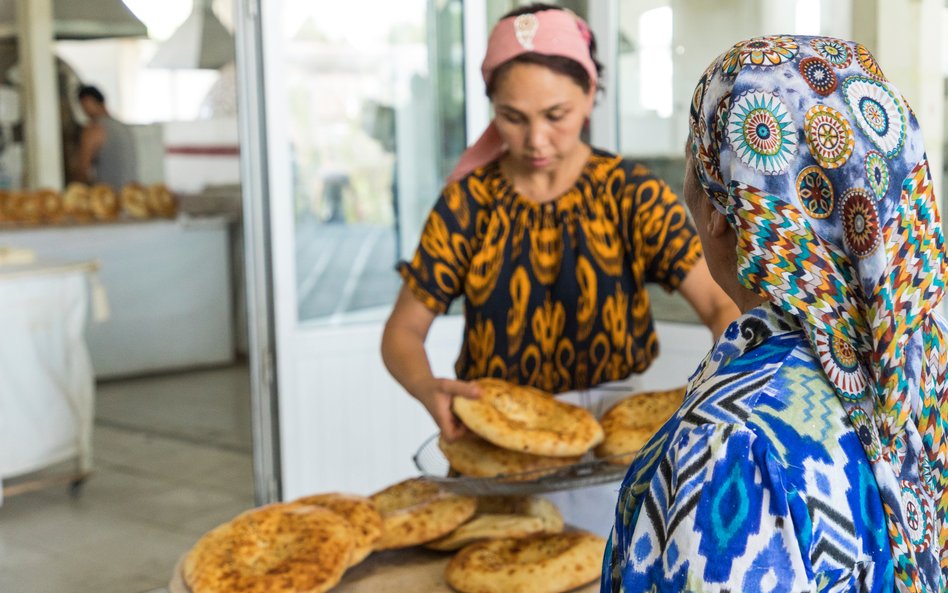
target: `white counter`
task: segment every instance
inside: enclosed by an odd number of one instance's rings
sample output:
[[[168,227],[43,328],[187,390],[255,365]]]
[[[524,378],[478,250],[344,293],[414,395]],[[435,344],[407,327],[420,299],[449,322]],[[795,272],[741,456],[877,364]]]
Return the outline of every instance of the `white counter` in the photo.
[[[0,231],[0,246],[32,249],[42,259],[62,261],[93,260],[99,262],[101,278],[109,298],[111,313],[108,321],[88,326],[87,339],[96,378],[136,375],[143,373],[229,363],[234,360],[234,341],[228,218],[219,216],[196,219],[161,220],[62,227],[7,229]]]

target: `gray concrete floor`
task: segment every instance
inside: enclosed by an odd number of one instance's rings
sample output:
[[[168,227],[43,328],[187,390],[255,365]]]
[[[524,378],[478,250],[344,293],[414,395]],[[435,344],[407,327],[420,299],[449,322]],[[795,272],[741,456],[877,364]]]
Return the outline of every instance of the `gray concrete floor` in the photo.
[[[253,505],[252,464],[250,452],[249,379],[243,366],[103,383],[98,386],[93,455],[95,472],[74,498],[63,485],[6,498],[0,508],[0,591],[7,593],[137,593],[160,590],[167,585],[175,562],[202,534]]]

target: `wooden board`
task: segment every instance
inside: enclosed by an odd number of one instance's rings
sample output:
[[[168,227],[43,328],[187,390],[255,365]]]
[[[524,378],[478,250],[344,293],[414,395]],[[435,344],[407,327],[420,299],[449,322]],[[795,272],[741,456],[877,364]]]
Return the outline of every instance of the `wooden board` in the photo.
[[[330,593],[407,593],[411,592],[438,593],[455,593],[444,581],[443,572],[452,554],[434,552],[419,548],[404,549],[375,553],[360,564],[348,570],[340,583],[332,589]],[[190,593],[183,580],[181,572],[182,558],[176,567],[169,589],[170,593]],[[583,587],[575,589],[575,593],[599,593],[599,582],[597,581]]]

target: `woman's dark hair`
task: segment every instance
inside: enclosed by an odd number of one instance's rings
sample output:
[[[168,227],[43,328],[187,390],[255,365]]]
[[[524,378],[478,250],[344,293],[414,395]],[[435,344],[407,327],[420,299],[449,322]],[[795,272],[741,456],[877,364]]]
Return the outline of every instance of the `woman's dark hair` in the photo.
[[[579,63],[572,59],[560,56],[552,56],[532,52],[528,52],[515,57],[496,68],[487,82],[487,96],[492,97],[496,89],[496,84],[512,65],[517,63],[539,65],[569,77],[586,92],[589,92],[592,82],[586,69]],[[544,3],[535,3],[517,8],[505,14],[502,19],[549,10],[563,10],[562,7]],[[603,66],[596,57],[596,43],[594,35],[590,32],[589,49],[591,58],[597,70],[597,78],[602,79]],[[603,86],[599,85],[599,91]]]

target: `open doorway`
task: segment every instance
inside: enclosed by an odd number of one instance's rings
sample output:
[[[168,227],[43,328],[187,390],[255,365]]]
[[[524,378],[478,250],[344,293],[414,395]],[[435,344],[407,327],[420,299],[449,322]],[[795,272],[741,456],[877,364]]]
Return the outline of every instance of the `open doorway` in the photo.
[[[203,533],[255,504],[232,0],[0,2],[0,290],[9,347],[0,355],[0,477],[5,495],[0,506],[0,590],[149,592],[166,586],[178,559]],[[115,212],[99,215],[88,196],[101,185],[111,164],[104,144],[86,173],[76,168],[85,130],[108,117],[130,133],[121,149],[138,155],[130,181],[110,185]],[[37,171],[34,149],[43,133],[35,120],[54,121],[61,152],[52,143],[35,152],[43,163],[60,163],[61,181]],[[134,209],[138,195],[162,186],[174,198],[172,210]],[[106,108],[104,114],[85,110],[79,91],[93,85]],[[35,194],[60,206],[22,219]],[[46,87],[36,86],[42,54],[53,64]],[[26,29],[51,33],[44,43],[26,34]],[[85,190],[87,211],[74,208]]]

